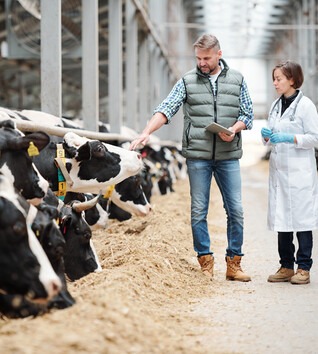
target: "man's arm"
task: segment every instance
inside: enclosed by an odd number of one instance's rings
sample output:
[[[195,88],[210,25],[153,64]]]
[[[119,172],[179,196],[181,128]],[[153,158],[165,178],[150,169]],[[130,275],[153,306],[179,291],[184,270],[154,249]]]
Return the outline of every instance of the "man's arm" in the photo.
[[[163,113],[159,112],[156,112],[152,117],[148,123],[143,131],[138,138],[132,141],[130,146],[130,150],[135,150],[140,144],[144,146],[146,145],[149,140],[150,134],[162,127],[162,126],[168,122],[167,118]]]
[[[186,94],[184,84],[181,78],[175,85],[165,100],[156,108],[152,117],[143,131],[137,139],[133,140],[130,146],[130,150],[135,150],[140,144],[145,146],[149,140],[149,136],[155,131],[165,124],[170,123],[171,118],[177,113],[180,107],[186,98]]]
[[[253,110],[253,106],[245,80],[243,80],[242,85],[240,97],[240,107],[238,119],[238,122],[243,122],[245,126],[246,127],[242,129],[248,129],[248,130],[252,129],[253,125],[254,114]]]

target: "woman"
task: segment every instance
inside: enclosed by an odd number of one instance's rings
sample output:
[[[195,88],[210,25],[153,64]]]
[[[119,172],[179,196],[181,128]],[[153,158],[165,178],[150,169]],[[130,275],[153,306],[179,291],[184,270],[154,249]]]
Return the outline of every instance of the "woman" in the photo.
[[[268,229],[278,232],[278,250],[281,266],[279,270],[268,278],[268,282],[284,282],[289,281],[293,284],[308,284],[310,280],[310,271],[312,264],[312,255],[313,241],[312,230],[318,228],[318,191],[317,170],[315,156],[315,147],[318,147],[318,115],[314,103],[299,90],[303,82],[303,74],[301,66],[297,63],[289,61],[276,65],[272,72],[273,84],[280,97],[272,103],[268,121],[268,128],[262,128],[261,132],[264,142],[272,145],[270,160],[268,216]],[[295,246],[293,242],[294,231],[298,240],[298,249],[295,256]],[[297,264],[298,271],[294,274],[294,263]]]

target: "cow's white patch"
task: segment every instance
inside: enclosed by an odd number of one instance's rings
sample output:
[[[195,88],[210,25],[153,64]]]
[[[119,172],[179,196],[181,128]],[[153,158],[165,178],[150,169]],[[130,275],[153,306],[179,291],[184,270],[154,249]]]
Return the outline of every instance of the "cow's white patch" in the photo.
[[[106,229],[108,225],[108,213],[103,209],[101,205],[97,203],[96,206],[97,209],[99,214],[99,218],[96,224],[90,226],[91,230],[96,231],[94,230],[102,229]]]
[[[98,272],[96,273],[102,272],[102,268],[96,251],[95,247],[91,239],[90,240],[90,246],[93,252],[95,260],[97,264],[97,268],[94,271],[94,272]]]
[[[44,121],[46,125],[51,126],[55,126],[64,127],[63,121],[58,117],[51,114],[39,111],[31,110],[22,110],[21,113],[23,115],[35,123],[42,124],[43,124]]]
[[[0,176],[0,196],[8,200],[13,203],[16,208],[26,217],[26,213],[25,209],[21,206],[19,202],[17,193],[16,193],[11,180],[13,178],[14,181],[14,179],[10,171],[7,176],[5,173],[4,175]],[[10,178],[10,174],[11,176],[12,178]]]
[[[134,215],[139,216],[147,216],[151,210],[151,206],[147,200],[146,196],[145,196],[143,192],[143,195],[146,205],[140,204],[136,204],[132,201],[123,201],[119,198],[121,197],[119,193],[115,189],[112,194],[111,197],[112,202],[124,210]]]
[[[34,215],[36,208],[31,205],[27,219],[27,224],[29,245],[31,250],[36,257],[40,265],[40,270],[39,279],[43,285],[48,295],[48,300],[55,296],[59,293],[62,287],[61,281],[57,275],[54,271],[51,264],[46,255],[42,247],[31,228],[29,221],[34,219],[35,215]]]

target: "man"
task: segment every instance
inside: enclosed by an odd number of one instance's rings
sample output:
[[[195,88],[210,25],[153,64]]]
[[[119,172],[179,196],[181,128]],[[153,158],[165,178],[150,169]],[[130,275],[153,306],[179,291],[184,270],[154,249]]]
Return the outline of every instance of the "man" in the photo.
[[[166,99],[155,109],[154,114],[140,136],[131,143],[131,149],[136,149],[140,144],[144,145],[148,142],[150,134],[169,122],[183,104],[184,124],[182,143],[182,153],[186,160],[190,184],[191,204],[191,223],[194,247],[203,274],[212,279],[214,263],[213,253],[210,248],[210,238],[207,225],[207,219],[211,182],[213,174],[222,195],[224,207],[227,215],[227,233],[228,245],[225,258],[227,263],[226,280],[251,281],[251,277],[244,273],[241,267],[241,263],[243,239],[243,211],[241,197],[241,181],[239,160],[242,156],[242,148],[241,129],[252,129],[253,117],[253,108],[246,84],[242,74],[229,68],[227,64],[222,58],[222,52],[217,38],[209,34],[204,34],[193,44],[196,58],[197,67],[183,76],[176,84]],[[228,128],[233,134],[220,133],[211,133],[204,128],[214,121]]]

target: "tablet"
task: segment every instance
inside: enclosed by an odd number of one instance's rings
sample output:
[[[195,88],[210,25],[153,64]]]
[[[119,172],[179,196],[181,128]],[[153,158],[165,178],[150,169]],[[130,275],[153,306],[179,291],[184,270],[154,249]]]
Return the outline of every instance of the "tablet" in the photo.
[[[225,133],[229,135],[232,135],[233,133],[232,131],[228,129],[217,123],[214,122],[209,125],[205,127],[205,129],[213,133],[217,133],[221,132]]]

